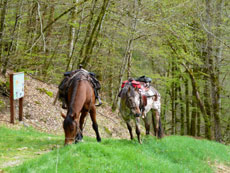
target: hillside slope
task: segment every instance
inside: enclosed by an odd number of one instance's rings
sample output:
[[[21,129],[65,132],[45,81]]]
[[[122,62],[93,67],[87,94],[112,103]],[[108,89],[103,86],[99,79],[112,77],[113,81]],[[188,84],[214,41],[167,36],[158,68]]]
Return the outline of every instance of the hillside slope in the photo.
[[[0,126],[0,139],[4,139],[5,139],[7,135],[10,140],[11,148],[10,152],[5,151],[5,160],[9,157],[10,154],[14,154],[15,160],[21,160],[23,156],[27,161],[16,167],[2,169],[7,172],[53,172],[88,172],[139,172],[163,172],[167,173],[174,172],[219,172],[223,173],[230,172],[230,146],[228,146],[214,142],[205,140],[199,140],[189,137],[171,136],[158,140],[154,137],[145,137],[141,146],[136,140],[131,141],[124,139],[103,139],[101,143],[99,143],[93,138],[86,137],[84,142],[64,147],[62,144],[63,136],[55,136],[42,133],[29,129],[12,130]],[[36,150],[44,153],[40,156],[38,155],[35,157]],[[0,141],[0,147],[6,148],[3,143],[4,141]]]
[[[16,114],[16,121],[15,125],[21,126],[22,125],[27,126],[31,126],[40,131],[46,132],[54,134],[63,134],[63,130],[62,125],[63,120],[61,116],[60,117],[60,112],[67,112],[61,108],[60,102],[57,102],[55,106],[53,104],[57,91],[57,85],[47,84],[33,78],[29,76],[25,76],[25,86],[24,109],[23,122],[17,122],[18,116]],[[129,136],[128,131],[124,123],[119,116],[117,112],[113,112],[109,106],[105,102],[102,106],[97,108],[97,119],[99,127],[99,131],[101,134],[102,138],[108,137],[119,138],[126,138]],[[0,99],[5,101],[6,109],[0,111],[0,124],[4,124],[11,127],[12,126],[9,122],[10,118],[9,108],[9,98],[7,97],[0,96]],[[93,130],[91,126],[91,120],[89,116],[87,116],[84,131],[84,135],[89,136],[95,136],[95,132]],[[4,78],[0,75],[0,80],[5,82],[9,78]],[[18,115],[17,102],[16,102],[16,112]]]

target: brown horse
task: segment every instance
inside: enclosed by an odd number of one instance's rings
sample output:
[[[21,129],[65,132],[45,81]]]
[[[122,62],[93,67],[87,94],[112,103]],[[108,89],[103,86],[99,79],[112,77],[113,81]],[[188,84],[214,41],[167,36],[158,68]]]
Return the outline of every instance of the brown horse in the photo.
[[[68,144],[72,144],[73,142],[77,143],[83,139],[83,127],[86,115],[89,111],[92,122],[92,125],[95,132],[97,141],[100,142],[101,138],[99,134],[96,118],[95,96],[94,90],[90,81],[90,77],[87,71],[86,71],[82,69],[82,70],[78,72],[72,77],[71,76],[70,83],[68,88],[67,103],[67,116],[62,113],[62,117],[64,118],[63,126],[65,134],[65,145]]]

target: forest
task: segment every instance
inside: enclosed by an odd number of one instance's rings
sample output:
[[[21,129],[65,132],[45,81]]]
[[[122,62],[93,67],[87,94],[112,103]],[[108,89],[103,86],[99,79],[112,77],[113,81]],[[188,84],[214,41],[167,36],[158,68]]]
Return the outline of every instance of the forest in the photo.
[[[166,135],[187,135],[205,138],[228,144],[230,143],[230,116],[229,112],[230,106],[230,77],[229,73],[230,63],[230,1],[224,0],[144,0],[66,0],[62,1],[52,0],[0,0],[0,69],[2,74],[6,75],[8,70],[23,71],[27,74],[46,82],[58,85],[63,78],[63,73],[67,71],[76,70],[81,63],[86,70],[96,73],[102,87],[100,92],[102,100],[110,105],[113,110],[117,110],[118,95],[122,82],[130,77],[149,76],[152,80],[152,85],[161,93],[161,114],[162,124]]]

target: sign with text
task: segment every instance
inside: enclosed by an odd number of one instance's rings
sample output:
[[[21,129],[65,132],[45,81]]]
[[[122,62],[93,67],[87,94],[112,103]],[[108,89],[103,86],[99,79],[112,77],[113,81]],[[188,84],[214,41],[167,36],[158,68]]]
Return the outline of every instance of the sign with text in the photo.
[[[10,73],[9,78],[10,76],[10,111],[11,113],[10,122],[14,124],[15,114],[15,109],[14,100],[20,99],[19,100],[19,121],[22,121],[23,119],[23,106],[24,88],[24,72],[19,72],[21,73]]]
[[[16,100],[20,98],[24,97],[24,73],[14,73],[13,76],[13,99]]]

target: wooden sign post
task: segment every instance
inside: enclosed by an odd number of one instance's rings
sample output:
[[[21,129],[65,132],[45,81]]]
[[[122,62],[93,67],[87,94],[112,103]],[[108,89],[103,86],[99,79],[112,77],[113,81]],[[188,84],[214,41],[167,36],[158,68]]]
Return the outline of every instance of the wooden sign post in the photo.
[[[23,106],[24,88],[24,73],[22,72],[18,73],[11,73],[10,76],[10,108],[11,114],[10,123],[13,123],[14,125],[15,114],[14,116],[15,112],[14,101],[15,100],[19,99],[19,121],[22,121],[23,115]]]

